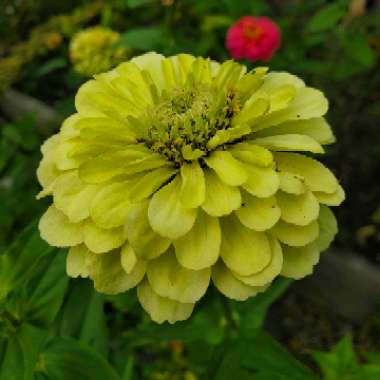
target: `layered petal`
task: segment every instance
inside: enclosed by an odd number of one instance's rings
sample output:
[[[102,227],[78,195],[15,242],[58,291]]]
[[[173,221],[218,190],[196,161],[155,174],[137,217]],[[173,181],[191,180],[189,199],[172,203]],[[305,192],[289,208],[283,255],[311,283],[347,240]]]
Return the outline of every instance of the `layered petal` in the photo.
[[[305,226],[300,226],[292,224],[287,223],[281,220],[273,227],[272,231],[273,235],[277,237],[279,241],[293,247],[298,247],[306,245],[312,242],[317,239],[319,232],[319,226],[316,220]]]
[[[279,219],[281,215],[281,211],[277,204],[277,201],[275,197],[262,198],[258,198],[253,196],[248,193],[244,192],[243,195],[241,208],[235,211],[236,214],[242,224],[251,229],[258,231],[263,231],[267,230],[271,228],[276,224]]]
[[[104,253],[116,248],[120,247],[124,242],[126,238],[124,228],[122,227],[118,227],[110,229],[104,229],[98,226],[94,223],[89,220],[85,222],[83,230],[83,240],[85,244],[92,252],[97,253]]]
[[[230,214],[233,211],[239,208],[241,204],[241,196],[239,188],[228,185],[221,181],[216,174],[209,170],[205,170],[206,195],[205,200],[202,206],[203,210],[206,211],[209,215],[217,217]]]
[[[146,279],[137,287],[137,293],[140,304],[150,316],[152,320],[160,324],[166,321],[172,324],[176,322],[188,319],[193,311],[194,305],[193,303],[182,303],[160,296],[153,291],[153,290]]]
[[[83,277],[85,278],[89,276],[89,257],[91,256],[91,252],[88,249],[84,244],[81,244],[70,248],[67,256],[66,267],[67,275],[74,278],[79,277]]]
[[[280,273],[282,269],[283,263],[283,254],[281,246],[277,239],[269,235],[268,239],[270,244],[271,252],[271,259],[268,265],[262,270],[249,276],[242,276],[238,274],[235,274],[236,278],[243,282],[244,284],[255,287],[262,287],[271,283]]]
[[[281,219],[288,223],[295,224],[300,226],[304,226],[310,223],[318,218],[319,212],[319,202],[310,190],[302,194],[298,195],[290,194],[280,191],[276,196],[277,201],[279,206],[281,210]]]
[[[224,265],[222,261],[220,261],[215,265],[213,266],[212,273],[212,280],[217,289],[224,295],[229,298],[234,299],[239,301],[243,301],[250,297],[255,295],[260,292],[264,291],[266,289],[263,287],[256,287],[247,285],[241,281],[236,278],[228,268]]]
[[[338,187],[338,183],[332,172],[319,162],[309,157],[307,157],[297,153],[282,153],[278,152],[274,155],[278,170],[282,171],[292,173],[303,177],[306,184],[309,188],[312,191],[329,193],[330,194],[335,192]]]
[[[210,268],[205,268],[201,270],[193,270],[182,267],[177,261],[174,253],[172,249],[171,249],[156,259],[149,262],[147,270],[147,276],[150,284],[155,293],[163,297],[183,303],[193,303],[199,300],[205,293],[209,284],[211,272]]]
[[[265,233],[252,230],[241,224],[235,216],[225,217],[221,222],[222,230],[221,257],[228,268],[241,275],[246,276],[259,272],[269,264],[271,257],[271,250],[268,239]]]
[[[197,214],[197,209],[188,209],[184,208],[181,202],[180,195],[181,181],[178,175],[175,179],[155,193],[149,203],[148,216],[150,224],[153,230],[161,235],[161,236],[174,239],[185,235],[192,227],[195,221]]]
[[[134,267],[132,271],[128,273],[124,270],[121,264],[120,250],[115,250],[102,255],[92,255],[89,265],[90,278],[94,281],[94,286],[97,291],[107,294],[116,294],[124,292],[136,286],[144,277],[146,269],[146,265],[143,261],[139,261]]]
[[[295,279],[300,279],[312,273],[314,266],[319,262],[320,252],[314,243],[309,245],[302,247],[297,248],[295,247],[283,246],[283,254],[284,260],[282,269],[281,274],[286,277],[289,277]]]
[[[194,270],[200,270],[212,266],[217,260],[219,256],[221,240],[221,230],[218,218],[210,216],[203,211],[199,211],[196,221],[192,229],[185,235],[174,241],[175,252],[178,261],[183,267]]]
[[[71,223],[66,215],[65,215],[53,205],[48,208],[41,218],[39,224],[39,230],[42,238],[50,244],[50,245],[58,247],[71,247],[82,243],[83,239],[83,223]]]
[[[171,243],[171,239],[161,236],[152,229],[148,219],[148,208],[149,204],[148,200],[143,202],[132,205],[125,226],[127,233],[129,242],[138,258],[146,260],[150,260],[156,258],[167,250]]]

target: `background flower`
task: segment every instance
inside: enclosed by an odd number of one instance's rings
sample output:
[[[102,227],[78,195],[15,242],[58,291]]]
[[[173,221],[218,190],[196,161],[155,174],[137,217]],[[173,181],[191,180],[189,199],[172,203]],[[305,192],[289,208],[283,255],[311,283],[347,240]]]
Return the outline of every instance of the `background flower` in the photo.
[[[241,18],[229,28],[226,38],[226,45],[231,56],[236,59],[246,59],[249,61],[255,61],[259,60],[264,61],[268,61],[280,46],[281,38],[280,31],[276,23],[266,17],[261,17],[245,16]]]
[[[115,45],[118,41],[120,37],[120,34],[110,29],[99,26],[95,26],[79,32],[72,38],[70,45],[70,58],[76,71],[87,76],[91,76],[108,70],[125,60],[129,51],[125,46],[121,47],[116,47]]]

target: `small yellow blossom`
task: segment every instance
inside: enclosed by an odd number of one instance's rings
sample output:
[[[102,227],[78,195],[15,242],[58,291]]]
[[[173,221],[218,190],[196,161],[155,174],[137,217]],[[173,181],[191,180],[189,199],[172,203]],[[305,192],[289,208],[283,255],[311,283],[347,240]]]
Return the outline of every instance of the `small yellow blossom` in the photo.
[[[100,26],[96,26],[81,31],[74,36],[70,44],[70,57],[76,71],[82,74],[89,76],[107,71],[126,59],[130,50],[124,47],[116,47],[115,44],[119,41],[120,35],[116,32]]]

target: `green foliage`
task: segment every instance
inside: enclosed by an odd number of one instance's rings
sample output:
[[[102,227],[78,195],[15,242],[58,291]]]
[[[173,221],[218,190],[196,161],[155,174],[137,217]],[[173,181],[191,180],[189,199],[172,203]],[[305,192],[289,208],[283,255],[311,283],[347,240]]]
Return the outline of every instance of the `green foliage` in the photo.
[[[341,19],[344,15],[346,11],[344,5],[338,2],[334,2],[323,7],[310,19],[306,29],[311,32],[318,32],[329,29],[336,26]]]
[[[32,223],[5,252],[0,255],[0,276],[1,280],[0,299],[0,380],[36,380],[40,379],[61,380],[67,379],[90,380],[120,380],[119,376],[106,360],[107,348],[107,333],[105,325],[102,296],[96,293],[88,283],[77,283],[70,290],[68,278],[65,273],[65,252],[49,246],[40,238],[36,223]]]
[[[314,352],[313,357],[318,364],[325,380],[376,380],[380,378],[380,357],[379,353],[366,354],[366,362],[363,364],[360,363],[355,353],[351,336],[347,335],[333,348],[331,352]]]

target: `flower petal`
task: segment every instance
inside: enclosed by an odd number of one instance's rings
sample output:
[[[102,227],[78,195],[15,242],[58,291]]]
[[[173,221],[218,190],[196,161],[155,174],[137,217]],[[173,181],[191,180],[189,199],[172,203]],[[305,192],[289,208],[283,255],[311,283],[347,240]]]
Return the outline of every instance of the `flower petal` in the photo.
[[[251,125],[253,131],[258,131],[268,127],[275,126],[288,121],[297,120],[309,119],[323,116],[328,111],[328,102],[322,92],[316,89],[308,87],[303,87],[298,89],[298,91],[295,97],[288,107],[267,114],[255,119]]]
[[[322,192],[315,192],[314,194],[316,198],[317,198],[319,202],[328,206],[339,206],[345,199],[345,193],[343,188],[342,188],[339,184],[337,189],[334,193],[330,194]]]
[[[295,120],[287,122],[255,132],[255,136],[260,137],[264,137],[277,135],[292,134],[298,134],[305,135],[310,137],[321,144],[329,144],[335,142],[335,138],[332,132],[331,128],[324,118],[320,117],[319,118],[315,118],[303,120]]]
[[[221,180],[228,185],[233,186],[238,186],[242,184],[246,181],[248,177],[247,172],[244,165],[233,157],[231,153],[227,151],[214,151],[209,157],[205,159],[206,164],[215,171]]]
[[[260,292],[264,291],[266,287],[253,287],[245,284],[236,278],[231,272],[223,263],[224,262],[220,261],[212,267],[212,280],[217,289],[224,295],[229,298],[234,299],[239,301],[243,301],[250,297],[255,295]]]
[[[271,249],[266,234],[261,232],[257,232],[242,225],[235,216],[229,216],[221,220],[222,230],[221,256],[227,267],[238,274],[247,276],[259,272],[269,264],[271,257]]]
[[[184,267],[189,269],[198,270],[212,266],[218,260],[221,241],[221,231],[218,219],[210,216],[203,211],[199,211],[197,218],[193,227],[187,234],[176,240],[174,242],[176,256],[180,264]]]
[[[157,257],[166,251],[169,247],[171,243],[170,239],[161,236],[152,230],[148,218],[148,208],[149,202],[145,201],[137,204],[133,204],[128,215],[125,227],[128,235],[128,239],[135,253],[139,259],[149,260]]]
[[[182,205],[180,199],[181,180],[178,175],[175,179],[155,193],[149,203],[148,212],[149,221],[152,229],[164,237],[175,239],[185,235],[192,227],[195,221],[197,213],[197,209],[185,209]]]
[[[147,280],[145,280],[137,287],[137,293],[140,304],[150,316],[153,321],[160,324],[166,321],[172,324],[176,322],[188,319],[193,311],[194,305],[193,303],[180,303],[160,296],[155,293],[150,286]]]
[[[91,204],[90,211],[91,217],[96,224],[100,227],[107,229],[121,226],[125,223],[131,204],[128,196],[131,183],[125,181],[123,182],[116,182],[102,187],[94,198]]]
[[[283,262],[283,258],[282,249],[280,244],[277,239],[273,237],[268,237],[271,248],[272,255],[270,263],[262,271],[253,274],[249,276],[242,276],[236,273],[235,275],[238,279],[247,285],[252,286],[258,287],[268,285],[273,281],[275,277],[279,275],[282,269]]]
[[[199,206],[204,202],[205,198],[205,184],[204,173],[197,160],[191,163],[186,163],[181,166],[181,175],[182,183],[180,192],[180,196],[181,202],[184,208],[195,208]]]
[[[88,258],[91,254],[87,247],[83,243],[74,247],[71,247],[67,256],[66,265],[66,269],[68,276],[75,278],[77,277],[81,277],[85,278],[89,276],[88,265]]]
[[[177,261],[173,249],[169,249],[166,253],[148,263],[147,276],[150,284],[155,293],[161,296],[183,303],[193,303],[199,300],[205,293],[209,284],[211,272],[210,268],[206,268],[198,271],[184,268]]]
[[[121,264],[120,252],[117,250],[101,255],[92,255],[90,262],[90,276],[93,280],[95,289],[101,293],[110,294],[115,294],[122,293],[136,286],[144,277],[146,269],[146,264],[142,261],[138,261],[138,262],[130,273],[126,273]]]
[[[271,196],[276,193],[279,187],[280,180],[278,174],[274,169],[269,167],[265,168],[252,165],[245,165],[248,172],[248,180],[241,186],[251,194],[260,198],[266,198]]]
[[[304,246],[312,242],[317,239],[319,231],[319,227],[317,221],[314,221],[309,224],[305,226],[298,226],[293,224],[289,224],[281,220],[270,230],[281,242],[294,247]]]
[[[238,143],[233,146],[231,150],[232,155],[239,160],[245,163],[250,164],[257,166],[263,167],[267,167],[271,165],[273,161],[273,157],[270,151],[263,147],[249,143]]]
[[[310,137],[308,136],[297,134],[283,134],[279,135],[257,138],[251,141],[256,144],[257,144],[273,151],[307,151],[315,153],[324,153],[324,150],[320,144]]]
[[[135,184],[131,184],[129,193],[129,197],[132,202],[138,202],[149,197],[163,185],[167,181],[176,174],[176,169],[169,167],[163,167],[161,168],[155,169],[142,176],[142,178],[135,181]]]
[[[236,214],[242,224],[251,229],[258,231],[264,231],[269,229],[275,225],[279,219],[281,215],[281,211],[277,204],[275,197],[261,198],[257,198],[245,192],[244,191],[243,195],[241,208],[235,211]]]
[[[296,153],[288,153],[276,152],[274,155],[278,170],[300,175],[305,179],[305,183],[311,191],[334,193],[338,187],[338,182],[332,172],[319,162],[309,157]]]
[[[89,219],[85,224],[83,233],[84,237],[84,242],[89,249],[91,251],[95,253],[103,253],[119,247],[123,244],[126,238],[123,227],[118,227],[110,229],[104,229],[99,227],[91,221]]]
[[[215,174],[210,170],[205,170],[206,196],[205,201],[202,205],[202,207],[210,216],[217,216],[228,215],[234,210],[238,209],[241,204],[241,196],[239,188],[230,186],[221,181],[216,174]]]
[[[296,248],[287,246],[283,246],[283,254],[284,258],[283,267],[281,273],[283,276],[295,279],[300,279],[312,273],[314,265],[318,263],[320,255],[318,248],[314,244],[310,244],[304,247]]]
[[[107,116],[115,119],[121,122],[125,121],[129,115],[135,115],[136,111],[135,106],[126,98],[119,95],[121,94],[113,90],[111,86],[107,85],[105,82],[98,80],[90,80],[83,84],[79,89],[75,99],[75,105],[78,112],[81,116],[90,117],[102,117]]]
[[[133,270],[134,268],[137,264],[138,260],[134,251],[132,247],[129,243],[125,243],[121,249],[120,253],[121,259],[121,265],[125,271],[126,273],[130,274]]]
[[[307,189],[305,182],[304,177],[291,173],[283,171],[281,171],[280,173],[279,171],[280,183],[280,189],[285,192],[291,194],[299,195],[304,193]]]
[[[58,135],[54,135],[47,139],[41,147],[41,151],[43,152],[43,157],[41,161],[37,170],[37,177],[40,184],[45,188],[52,184],[59,174],[60,173],[55,164],[54,153],[56,149],[59,144],[60,136]]]
[[[310,190],[302,194],[298,195],[289,194],[284,192],[279,191],[276,195],[277,201],[279,206],[281,210],[281,219],[288,223],[304,226],[317,219],[319,214],[319,202]]]
[[[334,238],[338,231],[337,221],[333,213],[329,207],[322,205],[320,211],[318,222],[319,226],[319,235],[317,239],[314,244],[318,247],[319,251],[323,252],[328,249],[334,239]]]
[[[83,239],[83,223],[71,223],[65,215],[53,205],[51,205],[41,218],[39,224],[39,230],[42,238],[50,244],[50,245],[58,247],[70,247],[82,243]]]
[[[87,185],[82,183],[79,178],[77,171],[71,171],[63,174],[56,179],[53,190],[55,206],[67,216],[71,222],[79,222],[85,219],[89,216],[89,206],[97,191],[97,187],[93,185]]]

